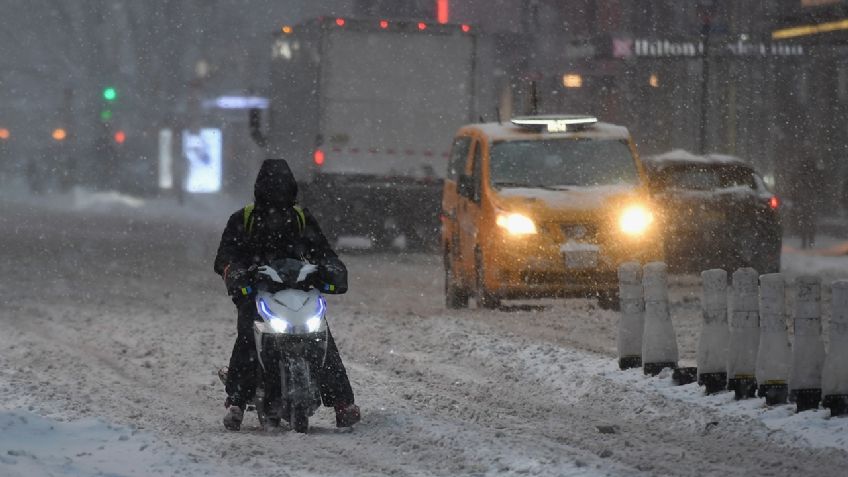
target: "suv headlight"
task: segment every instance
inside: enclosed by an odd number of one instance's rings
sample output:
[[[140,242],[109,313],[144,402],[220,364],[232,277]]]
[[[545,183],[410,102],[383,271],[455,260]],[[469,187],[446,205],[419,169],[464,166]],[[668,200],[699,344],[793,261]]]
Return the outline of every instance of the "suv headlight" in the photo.
[[[522,214],[516,213],[508,213],[502,212],[497,215],[496,220],[496,224],[503,229],[510,235],[529,235],[536,234],[537,230],[534,222],[528,217]]]
[[[654,219],[653,215],[646,207],[639,205],[631,205],[624,210],[620,216],[619,220],[619,224],[621,231],[628,235],[640,235],[644,233],[652,223]]]

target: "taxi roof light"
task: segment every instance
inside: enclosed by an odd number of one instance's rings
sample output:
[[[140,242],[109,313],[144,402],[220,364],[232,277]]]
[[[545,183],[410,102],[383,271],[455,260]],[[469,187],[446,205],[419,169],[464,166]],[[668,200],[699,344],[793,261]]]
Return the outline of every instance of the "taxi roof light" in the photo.
[[[548,115],[546,116],[537,116],[515,117],[510,121],[515,125],[527,129],[538,131],[544,130],[551,133],[558,132],[564,132],[578,130],[593,125],[598,122],[597,118],[592,116],[574,115]]]

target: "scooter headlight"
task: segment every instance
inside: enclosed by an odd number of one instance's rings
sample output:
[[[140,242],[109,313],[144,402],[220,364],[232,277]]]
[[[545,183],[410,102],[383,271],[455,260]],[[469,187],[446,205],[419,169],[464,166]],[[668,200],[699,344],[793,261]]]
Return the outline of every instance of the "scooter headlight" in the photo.
[[[307,320],[306,322],[307,332],[312,333],[319,331],[322,323],[322,318],[319,316],[314,316]]]
[[[274,331],[278,333],[288,333],[290,326],[289,322],[280,318],[275,318],[269,319],[269,324]]]
[[[320,330],[323,323],[323,318],[325,313],[326,307],[326,302],[323,297],[319,296],[317,302],[316,313],[310,318],[306,321],[307,332],[313,333]]]
[[[286,333],[291,329],[291,324],[287,321],[278,316],[273,312],[265,301],[266,300],[260,298],[257,302],[257,309],[260,315],[268,324],[275,333]]]

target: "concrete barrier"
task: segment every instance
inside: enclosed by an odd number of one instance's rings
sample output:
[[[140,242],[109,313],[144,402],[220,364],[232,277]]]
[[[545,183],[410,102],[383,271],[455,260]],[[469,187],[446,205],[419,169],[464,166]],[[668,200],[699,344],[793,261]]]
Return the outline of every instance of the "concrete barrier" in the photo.
[[[701,273],[703,290],[702,307],[702,323],[697,352],[698,383],[705,386],[706,394],[712,394],[725,390],[727,386],[727,355],[729,336],[727,313],[727,272],[721,269],[712,269]]]
[[[796,281],[796,293],[795,310],[793,320],[794,334],[792,371],[789,385],[790,389],[790,396],[794,397],[798,412],[817,408],[821,399],[822,390],[821,386],[822,370],[824,358],[824,347],[821,334],[821,279],[814,276],[800,276]]]
[[[759,323],[757,273],[753,268],[741,268],[733,273],[732,284],[733,291],[729,325],[730,335],[727,365],[728,389],[733,390],[737,399],[755,398],[757,387],[755,375],[759,336]]]
[[[627,262],[620,265],[618,272],[619,284],[620,312],[620,318],[618,330],[618,352],[620,369],[636,368],[642,366],[642,343],[644,328],[644,304],[642,280],[642,266],[637,262]]]
[[[788,383],[792,360],[792,353],[788,338],[788,334],[785,319],[785,280],[783,274],[775,273],[760,276],[759,301],[760,330],[759,345],[756,363],[756,379],[758,383],[758,396],[766,399],[766,403],[770,406],[787,403],[788,394]]]
[[[645,319],[642,343],[642,357],[644,374],[656,375],[664,368],[676,368],[678,360],[678,349],[674,330],[669,313],[668,301],[667,268],[666,264],[661,262],[652,262],[645,265],[643,273],[643,284],[645,304]]]
[[[823,367],[822,376],[823,406],[830,409],[832,416],[848,415],[848,280],[840,280],[832,283],[831,318],[828,335],[829,344]]]

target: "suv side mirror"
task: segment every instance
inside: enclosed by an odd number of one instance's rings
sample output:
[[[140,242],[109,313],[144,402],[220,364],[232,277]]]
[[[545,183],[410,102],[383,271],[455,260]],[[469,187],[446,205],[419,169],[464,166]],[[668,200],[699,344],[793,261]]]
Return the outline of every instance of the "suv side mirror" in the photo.
[[[472,199],[474,194],[474,185],[472,176],[463,174],[459,176],[458,188],[458,192],[460,196],[470,199]]]

